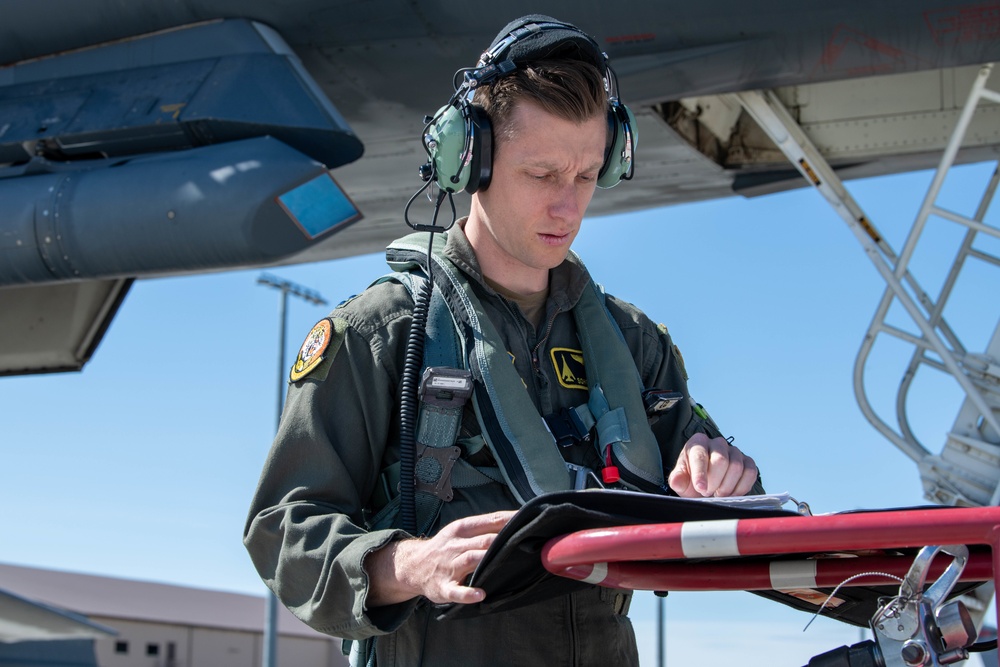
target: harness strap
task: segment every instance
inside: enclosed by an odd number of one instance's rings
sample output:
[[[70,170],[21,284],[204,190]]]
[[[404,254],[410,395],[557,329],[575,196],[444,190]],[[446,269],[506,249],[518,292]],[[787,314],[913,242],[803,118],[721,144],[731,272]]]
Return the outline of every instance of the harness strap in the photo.
[[[595,426],[596,422],[586,403],[572,408],[562,408],[557,412],[546,416],[545,420],[551,433],[561,447],[567,447],[589,439],[591,429]]]
[[[420,274],[425,261],[433,263],[434,285],[428,322],[441,322],[441,334],[429,332],[424,354],[432,353],[438,343],[461,352],[457,360],[445,363],[456,368],[468,368],[477,382],[472,402],[480,429],[513,495],[523,504],[541,493],[571,489],[578,485],[580,475],[568,466],[546,421],[542,418],[501,343],[501,337],[464,273],[444,255],[445,236],[436,234],[429,258],[427,234],[418,232],[394,241],[385,251],[389,266],[403,276]],[[587,364],[587,383],[591,392],[586,407],[576,407],[570,421],[588,424],[592,418],[600,435],[593,443],[602,459],[621,470],[620,481],[629,488],[656,493],[666,488],[658,443],[649,428],[642,397],[643,385],[625,338],[605,304],[604,293],[592,280],[572,310]],[[436,451],[433,461],[426,462],[426,480],[439,480],[456,464],[451,454]],[[441,434],[451,433],[454,417],[440,416],[443,424],[432,429],[446,448],[455,445]],[[448,494],[436,481],[432,490],[438,494]],[[449,327],[444,316],[435,310],[448,310]],[[410,286],[414,279],[395,278]]]
[[[427,239],[425,234],[413,234],[393,242],[386,251],[391,268],[408,271],[428,260],[434,264],[435,286],[444,296],[466,348],[467,361],[477,383],[473,404],[479,424],[513,494],[522,503],[542,493],[573,488],[577,481],[568,469],[551,431],[535,407],[505,350],[496,345],[501,338],[467,279],[442,252],[446,241],[436,238],[431,257],[427,259]],[[631,488],[662,493],[665,483],[658,444],[649,428],[641,395],[643,388],[635,362],[620,330],[606,307],[603,292],[592,281],[572,310],[582,342],[591,395],[588,407],[603,437],[594,443],[602,457],[621,467],[621,481]]]
[[[498,466],[474,466],[463,458],[458,458],[450,471],[450,484],[452,489],[462,489],[479,487],[495,483],[504,484],[504,478]],[[372,500],[373,505],[380,508],[386,508],[392,499],[398,495],[396,491],[399,485],[400,463],[396,462],[383,469],[380,475],[380,483],[376,488]],[[418,524],[422,524],[421,504],[424,494],[419,494],[417,500]],[[423,511],[431,510],[436,518],[437,508],[427,505]],[[380,516],[376,516],[372,521],[373,525],[378,525]]]
[[[642,397],[644,389],[638,370],[625,342],[624,336],[605,305],[605,295],[601,287],[592,281],[573,310],[584,358],[597,361],[588,365],[588,381],[590,396],[587,404],[597,423],[599,438],[595,444],[602,459],[608,454],[609,461],[621,469],[621,479],[642,490],[661,493],[666,485],[658,444],[650,430]]]
[[[423,363],[424,377],[422,384],[416,439],[419,448],[415,465],[417,532],[422,535],[427,534],[436,523],[444,502],[452,501],[454,489],[470,488],[503,481],[502,473],[495,467],[476,468],[461,458],[462,450],[455,444],[458,437],[467,396],[457,399],[446,396],[457,378],[447,376],[450,369],[463,369],[462,342],[459,338],[452,314],[440,290],[432,290],[428,313]],[[386,507],[399,489],[400,464],[396,463],[382,470],[372,503],[377,507]],[[396,272],[377,279],[375,283],[395,281],[405,286],[412,296],[416,294],[428,278],[412,264],[405,272]],[[434,378],[428,379],[428,373],[440,372],[441,392],[434,394]]]

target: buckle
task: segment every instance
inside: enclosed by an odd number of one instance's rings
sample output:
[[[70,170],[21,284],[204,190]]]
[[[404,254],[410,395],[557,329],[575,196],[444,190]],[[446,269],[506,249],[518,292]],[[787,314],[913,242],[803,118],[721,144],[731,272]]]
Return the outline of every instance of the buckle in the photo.
[[[558,412],[547,415],[544,419],[547,426],[560,447],[568,447],[583,441],[588,441],[590,437],[590,429],[575,409],[563,408]]]
[[[445,502],[450,502],[453,498],[453,491],[451,481],[452,468],[461,455],[461,448],[457,446],[447,447],[436,447],[424,445],[419,453],[416,465],[417,472],[416,477],[416,490],[433,495]],[[432,481],[425,481],[422,477],[421,472],[431,472],[426,465],[420,466],[424,461],[430,459],[435,460],[441,473]],[[424,475],[428,478],[432,475]]]

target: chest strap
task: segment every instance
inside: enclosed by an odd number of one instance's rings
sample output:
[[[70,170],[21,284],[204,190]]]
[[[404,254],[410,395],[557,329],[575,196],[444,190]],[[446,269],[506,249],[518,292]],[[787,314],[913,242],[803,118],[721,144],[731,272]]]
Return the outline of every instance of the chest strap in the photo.
[[[461,384],[460,369],[464,368],[463,342],[458,336],[452,315],[439,290],[433,290],[428,312],[420,393],[420,404],[416,435],[417,448],[415,466],[415,499],[418,535],[427,535],[436,523],[443,503],[452,501],[454,489],[477,487],[505,481],[497,467],[476,467],[461,457],[462,449],[456,445],[465,405],[471,391],[463,393],[455,390]],[[400,482],[400,465],[398,461],[383,470],[373,506],[385,508],[397,494]],[[407,273],[396,272],[378,279],[374,284],[391,280],[403,284],[412,297],[428,279],[423,274],[412,271]],[[383,517],[377,516],[373,523],[378,524]]]
[[[497,346],[503,340],[464,275],[442,253],[444,238],[436,239],[433,257],[436,288],[448,308],[476,384],[472,401],[482,433],[515,497],[522,503],[542,493],[571,489],[575,483],[551,434],[504,349]],[[632,488],[662,493],[665,480],[658,445],[648,426],[641,398],[642,386],[635,363],[620,331],[604,305],[603,294],[592,281],[573,311],[588,368],[589,399],[587,405],[596,422],[599,436],[594,443],[602,457],[608,458],[621,468],[621,481]],[[391,267],[398,271],[409,271],[422,263],[427,247],[426,235],[418,232],[390,244],[386,254]]]

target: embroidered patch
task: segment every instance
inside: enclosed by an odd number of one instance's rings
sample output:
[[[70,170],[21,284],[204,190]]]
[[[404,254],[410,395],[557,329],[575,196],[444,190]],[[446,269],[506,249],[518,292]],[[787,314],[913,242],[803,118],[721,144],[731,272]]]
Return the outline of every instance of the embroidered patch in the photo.
[[[587,390],[588,386],[582,351],[568,348],[553,348],[550,353],[555,371],[561,386],[571,389]]]
[[[323,361],[325,352],[331,340],[333,331],[333,322],[327,318],[317,323],[306,337],[299,351],[290,373],[290,380],[294,383],[307,375]]]

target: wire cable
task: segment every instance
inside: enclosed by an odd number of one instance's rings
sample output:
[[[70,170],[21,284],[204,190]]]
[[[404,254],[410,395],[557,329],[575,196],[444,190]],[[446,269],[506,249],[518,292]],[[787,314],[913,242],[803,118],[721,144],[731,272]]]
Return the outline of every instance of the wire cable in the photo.
[[[431,226],[411,223],[406,215],[407,224],[416,229],[429,232],[426,262],[423,267],[427,280],[421,283],[414,298],[414,308],[405,350],[400,392],[400,520],[402,529],[413,536],[418,532],[415,490],[416,483],[415,472],[417,453],[416,433],[419,419],[419,388],[421,371],[423,367],[427,320],[433,287],[433,254],[434,234],[449,230],[456,220],[456,212],[453,197],[442,189],[436,198]],[[441,205],[446,196],[449,200],[452,212],[452,222],[446,227],[436,226]],[[426,189],[426,185],[418,191],[407,205],[407,212],[415,197]]]

